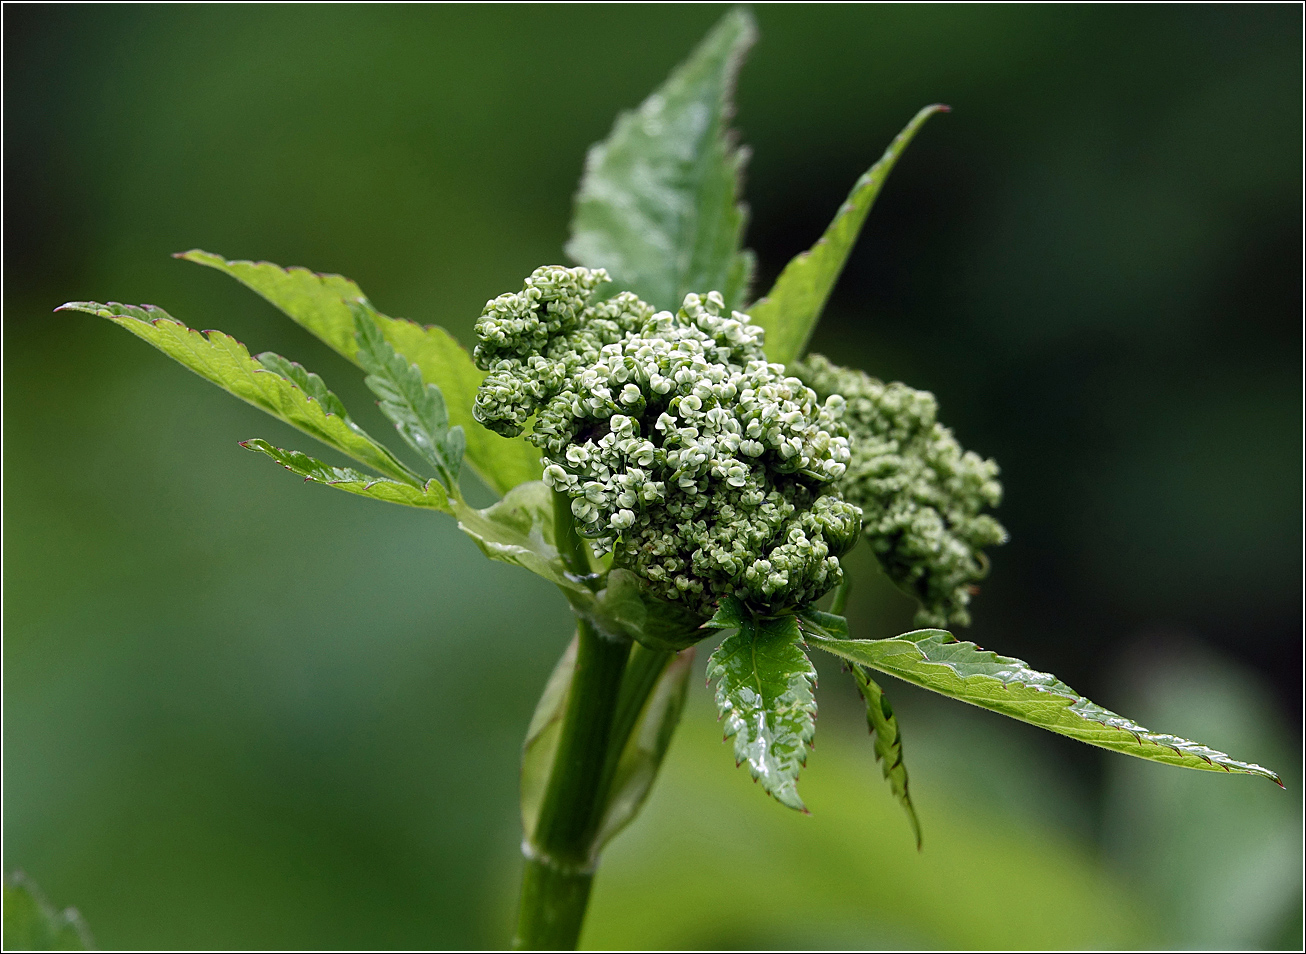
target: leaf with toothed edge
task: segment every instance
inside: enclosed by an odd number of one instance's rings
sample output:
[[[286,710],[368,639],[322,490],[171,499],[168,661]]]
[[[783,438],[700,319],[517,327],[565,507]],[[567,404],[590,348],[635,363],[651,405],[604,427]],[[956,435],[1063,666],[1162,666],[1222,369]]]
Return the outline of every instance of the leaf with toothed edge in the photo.
[[[753,273],[753,255],[740,249],[747,214],[739,201],[741,175],[747,153],[735,146],[729,128],[732,87],[742,59],[757,36],[753,18],[746,10],[729,11],[698,47],[637,110],[619,115],[607,139],[590,148],[577,197],[567,252],[580,265],[608,270],[616,289],[633,291],[657,309],[677,310],[688,292],[721,291],[729,308],[739,308]]]
[[[330,396],[324,403],[291,379],[253,358],[242,343],[219,331],[200,332],[183,325],[162,309],[151,305],[129,306],[118,303],[74,302],[60,306],[56,311],[81,311],[111,320],[151,344],[197,374],[239,398],[293,426],[359,462],[401,482],[421,486],[422,480],[346,416],[331,411],[344,409],[316,375],[304,373],[312,388]],[[273,367],[291,364],[276,355]]]
[[[507,439],[475,423],[471,412],[476,392],[485,374],[476,368],[468,352],[445,329],[377,314],[375,318],[386,340],[396,351],[418,367],[424,380],[441,388],[452,425],[464,427],[466,464],[499,496],[520,483],[540,479],[539,452],[522,437]],[[347,303],[365,296],[357,284],[337,274],[319,274],[300,267],[282,268],[274,263],[231,260],[196,248],[173,257],[210,267],[235,278],[349,360],[358,364],[355,322]]]
[[[95,945],[85,922],[75,908],[69,908],[59,911],[51,904],[33,881],[23,871],[16,871],[4,877],[3,896],[3,947],[5,951],[32,950],[95,950]]]
[[[826,230],[811,249],[800,253],[787,264],[769,292],[747,309],[753,323],[766,330],[765,351],[770,361],[786,364],[802,357],[813,330],[854,246],[870,210],[894,164],[927,119],[936,113],[949,110],[946,106],[935,104],[921,109],[892,142],[883,155],[858,181]]]
[[[816,706],[812,691],[817,674],[801,645],[802,634],[793,615],[771,619],[746,619],[740,629],[722,642],[709,659],[707,671],[708,681],[717,680],[716,701],[720,715],[725,719],[725,736],[733,739],[737,764],[747,763],[751,774],[778,802],[802,812],[808,811],[797,793],[796,782],[815,732]]]
[[[1155,733],[1086,699],[1052,675],[1033,670],[1023,661],[981,649],[972,642],[958,641],[947,631],[926,629],[883,640],[832,639],[810,624],[803,626],[812,644],[851,662],[901,678],[922,687],[1092,745],[1152,761],[1193,769],[1257,775],[1283,785],[1277,774],[1261,766],[1242,762],[1201,744],[1170,735]]]
[[[443,486],[433,478],[420,486],[366,474],[352,469],[332,466],[302,453],[278,448],[259,438],[240,442],[246,449],[262,452],[307,481],[320,484],[372,499],[453,514],[451,502]]]
[[[907,813],[918,850],[922,847],[921,827],[909,794],[907,772],[903,762],[900,730],[892,708],[879,685],[869,677],[861,666],[852,663],[850,668],[866,705],[868,730],[872,733],[876,760],[881,762],[884,777],[889,783],[892,791]]]
[[[464,431],[461,425],[450,427],[444,397],[438,386],[425,382],[416,366],[410,364],[392,348],[382,335],[377,323],[377,314],[364,299],[348,303],[353,313],[359,347],[358,360],[368,374],[364,382],[380,398],[379,406],[407,443],[433,467],[445,487],[456,496],[465,443]]]
[[[748,617],[743,605],[736,597],[729,596],[722,599],[715,614],[708,620],[701,625],[700,629],[738,629],[743,625]]]

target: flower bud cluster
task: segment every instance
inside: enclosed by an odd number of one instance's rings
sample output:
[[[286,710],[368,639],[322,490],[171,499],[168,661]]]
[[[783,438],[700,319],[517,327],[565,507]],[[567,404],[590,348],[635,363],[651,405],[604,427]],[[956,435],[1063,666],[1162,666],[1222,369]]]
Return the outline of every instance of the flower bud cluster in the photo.
[[[515,435],[535,416],[530,440],[543,451],[545,482],[570,498],[578,531],[646,581],[653,594],[709,616],[717,600],[729,594],[761,606],[781,608],[813,601],[842,580],[838,557],[854,545],[861,526],[859,510],[840,499],[834,485],[849,466],[850,448],[839,417],[844,403],[836,396],[822,404],[803,383],[764,359],[761,330],[739,312],[727,315],[720,294],[687,295],[679,313],[657,312],[629,292],[588,307],[586,301],[605,276],[601,271],[547,267],[533,273],[522,292],[490,301],[477,327],[476,363],[488,373],[475,402],[476,419],[500,433]]]
[[[917,623],[923,626],[969,625],[968,605],[974,582],[984,577],[988,563],[981,549],[1004,542],[1007,533],[993,517],[979,512],[986,506],[996,506],[1002,497],[997,464],[962,449],[949,430],[937,422],[937,403],[933,395],[899,383],[885,384],[861,372],[839,367],[820,355],[811,355],[792,370],[819,395],[841,395],[846,402],[844,420],[850,432],[852,459],[839,485],[845,498],[863,509],[865,534],[889,578],[920,601]]]

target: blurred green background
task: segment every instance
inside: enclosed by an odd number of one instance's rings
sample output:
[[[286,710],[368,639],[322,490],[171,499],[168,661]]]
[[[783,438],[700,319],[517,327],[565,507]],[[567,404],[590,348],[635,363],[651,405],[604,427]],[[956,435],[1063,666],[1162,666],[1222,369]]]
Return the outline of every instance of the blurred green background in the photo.
[[[228,278],[167,257],[189,247],[349,274],[388,313],[445,325],[466,341],[481,305],[560,253],[585,149],[651,90],[720,15],[724,7],[7,6],[4,17],[4,868],[24,867],[57,905],[77,904],[105,948],[400,948],[500,946],[507,941],[517,870],[516,757],[533,704],[570,630],[567,608],[539,579],[484,560],[450,521],[307,487],[235,442],[256,435],[310,451],[302,439],[103,321],[50,310],[70,298],[157,303],[194,327],[217,327],[318,370],[373,433],[387,432],[353,368]],[[819,741],[802,780],[811,818],[783,810],[734,769],[700,681],[648,812],[612,846],[598,881],[586,943],[620,947],[1301,947],[1301,9],[1295,6],[919,6],[759,7],[762,38],[739,80],[737,126],[754,151],[747,184],[762,292],[791,255],[813,242],[851,184],[920,105],[946,102],[893,173],[818,332],[815,348],[879,376],[934,390],[962,443],[1002,463],[1009,544],[997,550],[968,637],[1052,671],[1105,706],[1282,771],[1287,793],[1258,779],[1173,770],[1106,753],[891,683],[926,844],[920,855],[873,762],[851,681],[823,660]],[[858,636],[889,636],[909,627],[911,610],[860,552],[851,618]]]

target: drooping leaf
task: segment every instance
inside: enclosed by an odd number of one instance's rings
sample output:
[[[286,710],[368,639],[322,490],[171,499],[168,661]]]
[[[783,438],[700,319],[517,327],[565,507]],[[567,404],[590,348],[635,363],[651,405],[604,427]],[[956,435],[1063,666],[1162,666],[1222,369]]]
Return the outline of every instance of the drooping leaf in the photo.
[[[46,899],[40,890],[24,872],[18,871],[4,877],[3,900],[3,950],[53,950],[78,951],[94,949],[93,939],[81,915],[73,907],[58,911]]]
[[[299,452],[280,449],[258,438],[240,442],[247,449],[262,452],[305,480],[373,499],[453,514],[448,495],[443,486],[433,478],[419,486],[382,477],[378,477],[348,468],[335,467]]]
[[[740,251],[746,214],[739,202],[741,173],[747,154],[734,145],[728,126],[732,110],[731,97],[736,72],[757,33],[750,13],[733,9],[639,109],[619,116],[608,139],[590,148],[577,199],[567,251],[576,262],[591,268],[606,268],[618,289],[633,291],[658,309],[677,310],[687,292],[721,291],[730,307],[740,306],[752,273],[752,254]]]
[[[444,329],[377,314],[375,318],[385,338],[396,351],[418,367],[424,380],[441,388],[451,424],[463,427],[466,441],[465,461],[491,489],[502,496],[515,485],[540,478],[539,451],[520,437],[507,439],[475,423],[471,412],[476,390],[484,376],[465,349]],[[347,303],[364,296],[358,285],[343,276],[317,273],[298,267],[284,269],[272,263],[229,260],[197,248],[175,257],[211,267],[240,281],[349,360],[358,363],[354,320]]]
[[[402,482],[420,486],[423,482],[396,458],[348,418],[332,411],[292,380],[254,360],[241,342],[219,331],[200,332],[181,324],[157,306],[129,306],[116,303],[72,302],[55,310],[74,310],[105,317],[143,339],[212,383],[377,471]],[[332,394],[328,405],[343,410]]]
[[[768,293],[747,309],[752,321],[766,330],[765,351],[770,361],[787,364],[801,357],[874,202],[894,164],[927,119],[948,107],[936,104],[921,109],[888,147],[883,155],[858,181],[824,233],[810,249],[800,253],[788,263]]]
[[[1282,784],[1275,773],[1258,765],[1241,762],[1206,746],[1171,735],[1155,733],[1084,698],[1054,676],[1031,669],[1025,662],[982,649],[971,642],[959,641],[943,630],[922,630],[885,640],[855,640],[830,638],[807,629],[811,643],[849,661],[893,675],[920,686],[1096,746],[1145,759],[1188,768],[1258,775]]]
[[[465,442],[464,431],[460,425],[451,428],[443,395],[438,386],[424,382],[419,370],[397,353],[381,334],[374,310],[363,300],[349,303],[355,319],[359,363],[368,374],[364,382],[381,399],[379,405],[407,443],[432,466],[447,490],[456,495]]]
[[[754,778],[783,805],[807,812],[796,788],[797,775],[806,762],[808,747],[815,734],[816,706],[812,691],[817,673],[800,645],[801,636],[794,616],[765,620],[746,620],[738,631],[725,639],[708,660],[707,679],[717,681],[716,702],[720,714],[725,720],[726,738],[733,737],[736,762],[747,763]]]
[[[898,723],[889,702],[879,685],[869,677],[861,666],[852,663],[851,668],[856,682],[866,704],[868,729],[872,733],[876,760],[881,762],[884,776],[889,783],[892,791],[907,813],[918,850],[922,844],[920,824],[910,798],[906,768],[903,763],[901,738]]]
[[[563,721],[578,648],[578,639],[573,637],[551,674],[534,712],[523,745],[521,772],[521,811],[524,837],[528,842],[533,839],[539,813],[552,770]]]
[[[655,685],[648,693],[618,758],[608,786],[602,818],[598,828],[594,847],[596,851],[609,841],[636,816],[648,796],[668,749],[683,710],[694,653],[692,648],[677,653],[664,662],[666,654],[637,645],[627,666],[627,674],[636,673],[642,660],[651,660],[650,665],[662,664]]]

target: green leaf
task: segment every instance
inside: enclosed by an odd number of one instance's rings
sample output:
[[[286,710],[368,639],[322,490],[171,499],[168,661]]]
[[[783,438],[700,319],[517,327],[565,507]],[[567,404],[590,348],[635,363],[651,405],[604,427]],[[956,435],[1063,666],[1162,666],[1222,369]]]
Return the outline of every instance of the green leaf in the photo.
[[[647,697],[623,748],[610,782],[594,846],[596,852],[634,819],[645,802],[660,769],[683,711],[694,653],[693,648],[677,653],[669,659]],[[637,645],[627,668],[628,674],[640,669],[640,660],[662,660],[666,654]]]
[[[816,706],[812,692],[817,673],[800,645],[801,634],[793,616],[775,619],[749,620],[735,633],[725,639],[708,660],[707,678],[717,680],[716,701],[720,715],[725,719],[726,738],[733,737],[737,764],[747,763],[754,778],[783,805],[806,812],[795,784],[815,731]]]
[[[258,438],[240,442],[246,449],[262,452],[307,481],[321,484],[369,498],[409,506],[453,513],[448,494],[438,481],[431,479],[421,486],[366,474],[349,468],[334,467],[300,452],[280,449]]]
[[[593,607],[594,595],[585,585],[568,574],[555,545],[551,491],[540,480],[516,486],[501,500],[490,507],[478,511],[458,501],[451,502],[461,530],[473,539],[488,558],[522,567],[558,585],[573,604],[588,609]]]
[[[420,486],[423,481],[343,414],[338,400],[321,386],[321,391],[330,396],[324,403],[289,378],[255,360],[239,341],[219,331],[200,332],[187,327],[156,306],[128,306],[117,303],[71,302],[55,310],[76,310],[107,318],[150,343],[191,370],[225,390],[379,472],[400,481]]]
[[[686,649],[706,637],[700,626],[701,618],[681,605],[668,602],[652,596],[634,573],[624,568],[618,568],[608,572],[605,589],[600,593],[590,616],[599,627],[608,632],[626,635],[652,650],[674,652]]]
[[[729,307],[740,306],[752,274],[752,255],[740,250],[746,214],[739,202],[740,178],[747,153],[735,147],[728,125],[732,110],[731,95],[736,73],[757,32],[750,14],[738,8],[727,14],[683,64],[634,112],[620,114],[607,140],[590,148],[576,203],[567,253],[582,266],[607,269],[617,288],[633,291],[658,309],[677,310],[687,292],[721,291]]]
[[[524,836],[527,843],[533,840],[539,813],[548,784],[561,731],[578,648],[578,639],[574,636],[554,669],[536,706],[523,746],[521,773],[521,812]]]
[[[32,880],[21,870],[4,877],[3,902],[3,949],[8,950],[64,950],[69,951],[94,950],[94,944],[87,926],[78,912],[73,907],[58,912],[46,899]]]
[[[700,627],[704,629],[737,629],[744,625],[748,617],[742,604],[736,597],[729,596],[722,599],[715,614]]]
[[[868,729],[873,734],[875,758],[882,763],[883,776],[889,783],[892,791],[907,813],[915,839],[918,851],[922,844],[920,824],[909,795],[907,773],[902,758],[902,747],[899,727],[892,708],[879,685],[869,677],[861,666],[852,663],[851,668],[856,682],[866,704]]]
[[[368,374],[364,382],[381,399],[379,405],[407,443],[432,466],[447,489],[457,496],[458,478],[465,446],[464,429],[460,426],[450,427],[444,397],[438,386],[425,383],[419,370],[397,354],[380,332],[375,311],[363,300],[349,303],[355,319],[359,362]]]
[[[426,326],[376,313],[377,323],[390,346],[419,368],[424,381],[439,387],[445,399],[451,424],[464,427],[467,463],[492,490],[501,495],[520,483],[540,479],[539,452],[522,437],[507,439],[475,423],[471,413],[476,391],[484,376],[458,342],[440,326]],[[349,360],[358,364],[355,323],[347,303],[365,296],[357,284],[342,276],[316,273],[297,267],[284,269],[272,263],[229,260],[197,248],[175,257],[211,267],[240,281]]]
[[[1102,748],[1145,759],[1188,768],[1258,775],[1282,784],[1276,773],[1257,765],[1237,761],[1214,749],[1171,735],[1157,734],[1087,700],[1054,676],[1031,669],[1023,661],[984,650],[970,642],[959,641],[943,630],[923,630],[884,640],[833,639],[808,630],[812,643],[846,660],[884,672],[937,692]]]
[[[811,249],[800,253],[788,263],[767,295],[748,308],[752,322],[766,330],[765,350],[770,361],[787,364],[801,357],[881,187],[901,154],[928,118],[935,113],[949,110],[946,106],[935,104],[921,109],[892,142],[883,155],[858,181],[826,230]]]

